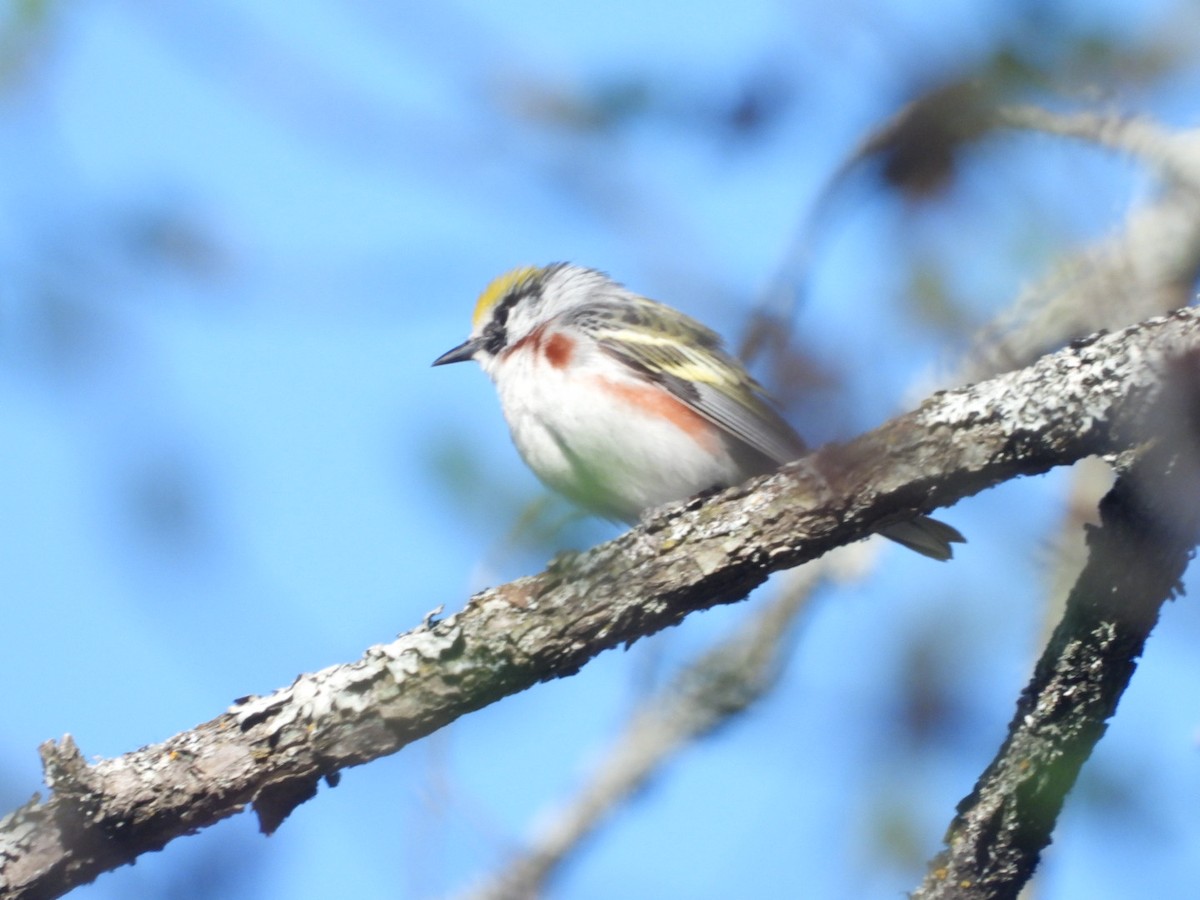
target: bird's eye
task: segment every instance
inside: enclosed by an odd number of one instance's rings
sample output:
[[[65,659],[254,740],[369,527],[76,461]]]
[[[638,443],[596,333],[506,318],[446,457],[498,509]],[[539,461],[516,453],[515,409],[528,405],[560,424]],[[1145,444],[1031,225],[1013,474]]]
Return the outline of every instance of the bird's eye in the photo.
[[[503,318],[495,318],[484,327],[482,346],[485,352],[494,355],[500,352],[506,344],[507,339],[503,319],[507,317],[507,310],[505,310]]]
[[[502,329],[506,324],[509,313],[511,307],[510,303],[505,302],[500,304],[495,310],[492,318],[487,327],[491,328],[495,326]]]

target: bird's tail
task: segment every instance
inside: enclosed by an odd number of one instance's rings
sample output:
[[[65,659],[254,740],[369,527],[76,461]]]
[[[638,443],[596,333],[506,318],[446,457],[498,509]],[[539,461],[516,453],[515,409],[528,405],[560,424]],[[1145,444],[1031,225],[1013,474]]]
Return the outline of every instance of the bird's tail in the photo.
[[[880,532],[886,537],[918,553],[934,559],[944,561],[953,557],[952,543],[963,543],[967,541],[958,530],[940,521],[927,516],[921,516],[914,519],[889,525]]]

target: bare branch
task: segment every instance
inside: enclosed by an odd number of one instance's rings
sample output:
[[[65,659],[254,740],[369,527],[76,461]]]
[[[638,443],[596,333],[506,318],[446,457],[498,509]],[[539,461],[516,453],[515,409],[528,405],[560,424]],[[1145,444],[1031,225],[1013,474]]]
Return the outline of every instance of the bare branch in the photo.
[[[969,900],[1015,898],[1040,860],[1066,796],[1105,729],[1136,667],[1136,661],[1164,603],[1179,591],[1180,580],[1200,539],[1200,455],[1200,356],[1190,355],[1179,362],[1160,409],[1162,437],[1122,475],[1100,505],[1101,524],[1088,532],[1089,558],[1067,601],[1066,610],[1018,703],[1006,741],[969,796],[961,804],[946,837],[947,848],[935,857],[915,898]]]
[[[50,897],[253,804],[263,830],[274,830],[295,806],[312,796],[322,778],[334,783],[340,770],[390,753],[472,711],[545,680],[572,674],[597,654],[678,623],[692,611],[742,599],[775,571],[790,568],[919,511],[926,512],[1019,475],[1038,473],[1089,455],[1120,452],[1145,440],[1147,402],[1158,395],[1165,361],[1200,349],[1200,312],[1187,308],[1115,334],[1076,344],[1027,368],[972,387],[936,395],[915,411],[845,445],[827,447],[771,477],[664,510],[635,530],[586,553],[558,558],[544,573],[481,592],[460,613],[369,649],[359,661],[307,675],[269,696],[244,699],[218,718],[156,745],[87,766],[70,739],[43,748],[52,799],[32,801],[0,822],[0,892],[11,898]]]

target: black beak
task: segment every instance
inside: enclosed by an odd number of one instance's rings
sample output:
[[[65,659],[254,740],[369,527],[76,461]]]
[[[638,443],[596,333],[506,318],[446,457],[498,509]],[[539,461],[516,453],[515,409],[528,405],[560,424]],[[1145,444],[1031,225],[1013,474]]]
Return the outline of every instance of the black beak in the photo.
[[[431,365],[437,366],[470,360],[473,356],[477,348],[476,342],[472,339],[468,340],[443,354],[436,359]]]

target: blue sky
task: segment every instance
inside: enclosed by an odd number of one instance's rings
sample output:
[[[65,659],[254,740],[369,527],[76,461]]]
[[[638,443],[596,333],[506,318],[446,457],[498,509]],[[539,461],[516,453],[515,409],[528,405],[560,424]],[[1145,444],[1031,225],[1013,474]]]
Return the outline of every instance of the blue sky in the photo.
[[[0,563],[7,603],[0,650],[9,690],[0,738],[5,810],[41,788],[36,745],[70,731],[86,754],[117,755],[216,716],[240,695],[266,692],[408,629],[438,604],[457,610],[473,589],[539,569],[556,547],[585,546],[615,533],[603,523],[576,523],[548,545],[512,539],[522,509],[542,494],[513,451],[489,383],[474,368],[430,369],[430,360],[465,337],[475,294],[512,265],[567,259],[605,269],[633,288],[686,309],[732,338],[787,259],[803,216],[854,143],[920,86],[979,61],[1002,35],[1025,35],[1024,4],[972,2],[541,4],[466,3],[397,11],[315,1],[208,5],[188,11],[133,2],[55,5],[0,94]],[[869,579],[825,591],[800,632],[781,689],[758,709],[681,757],[578,856],[556,887],[556,897],[896,896],[914,886],[956,803],[992,755],[1039,645],[1051,548],[1071,479],[1058,473],[993,490],[944,513],[971,541],[946,567],[888,548]],[[609,653],[572,678],[513,697],[322,791],[268,840],[242,815],[78,890],[76,897],[430,897],[461,889],[506,857],[537,811],[577,785],[646,686],[743,620],[749,605],[706,613],[628,652]],[[1148,184],[1129,164],[1045,139],[1002,139],[975,153],[954,191],[921,209],[866,189],[822,224],[796,326],[804,349],[839,378],[796,424],[816,439],[850,435],[900,410],[915,380],[952,367],[969,334],[1064,249],[1112,230]],[[1045,897],[1186,896],[1197,866],[1197,613],[1189,596],[1169,607],[1109,733],[1068,807],[1045,866]],[[1197,23],[1170,3],[1056,3],[1063,42],[1086,31],[1127,46],[1193,31]],[[1103,101],[1185,124],[1195,120],[1196,60],[1184,58],[1161,81],[1106,83]],[[932,670],[950,707],[944,725],[919,745],[898,746],[914,671]],[[750,136],[719,124],[748,84],[782,84],[780,112]],[[921,318],[909,292],[918,264],[933,266],[956,302],[954,315]],[[605,88],[625,118],[606,128],[578,124]]]

